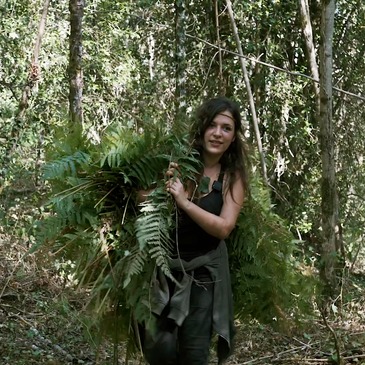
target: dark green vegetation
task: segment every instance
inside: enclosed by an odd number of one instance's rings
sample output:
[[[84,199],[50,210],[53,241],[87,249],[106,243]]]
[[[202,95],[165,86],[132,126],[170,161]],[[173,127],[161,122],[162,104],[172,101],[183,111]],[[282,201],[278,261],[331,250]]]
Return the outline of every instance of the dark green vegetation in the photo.
[[[35,336],[32,326],[53,343],[69,338],[66,348],[73,357],[88,362],[75,349],[84,348],[93,363],[98,350],[87,345],[82,336],[81,324],[87,324],[94,341],[98,340],[99,319],[106,320],[117,302],[121,311],[113,311],[121,320],[117,331],[111,326],[104,326],[109,336],[128,336],[129,305],[138,306],[138,315],[146,317],[149,308],[140,299],[145,294],[143,284],[156,263],[164,268],[168,247],[165,237],[173,219],[174,206],[163,191],[163,172],[171,158],[179,160],[189,175],[198,167],[193,153],[175,137],[182,135],[192,111],[205,97],[223,93],[240,101],[252,161],[252,193],[243,210],[237,228],[229,240],[237,314],[243,324],[239,363],[269,356],[255,363],[274,363],[274,357],[290,349],[304,358],[320,358],[346,362],[346,357],[360,355],[365,341],[358,323],[364,320],[362,297],[364,262],[363,231],[365,213],[363,201],[364,191],[364,56],[365,6],[359,1],[338,1],[334,27],[333,56],[333,134],[337,200],[336,223],[336,283],[333,296],[323,310],[319,274],[324,239],[321,224],[323,199],[334,199],[322,185],[321,136],[314,91],[305,43],[301,28],[298,1],[237,1],[232,3],[256,108],[268,177],[268,188],[260,175],[260,160],[245,85],[225,1],[87,1],[82,22],[82,124],[69,117],[70,74],[69,43],[72,39],[68,2],[49,2],[44,35],[38,50],[36,40],[42,9],[47,2],[3,0],[0,4],[0,201],[2,274],[0,292],[2,359],[12,364],[67,362],[63,357],[48,358],[49,353],[27,347]],[[315,51],[319,54],[321,14],[325,1],[309,1]],[[138,210],[134,201],[136,188],[148,186],[155,181],[158,187],[151,203]],[[287,334],[278,345],[263,341],[260,334],[273,338],[266,324]],[[61,287],[71,288],[76,279],[86,284],[76,297]],[[294,351],[293,338],[303,343],[307,352]],[[38,265],[33,256],[23,257],[30,248],[36,250]],[[99,309],[98,315],[87,316],[86,308]],[[108,344],[106,351],[111,363],[113,351]],[[252,354],[259,347],[269,353]],[[250,348],[248,337],[256,336]],[[17,345],[16,338],[27,340]],[[51,281],[54,272],[58,283]]]
[[[85,325],[90,323],[92,316],[85,309],[89,299],[88,293],[82,290],[75,291],[65,273],[65,264],[54,264],[54,257],[47,255],[22,259],[26,242],[1,233],[0,270],[1,301],[0,306],[0,360],[2,365],[69,365],[73,364],[102,365],[116,364],[114,354],[116,349],[110,341],[94,338],[91,342],[90,337],[96,329],[91,326],[87,332]],[[297,328],[292,325],[279,329],[253,321],[237,322],[238,328],[236,353],[226,365],[243,364],[307,364],[318,365],[331,362],[336,349],[333,334],[318,316],[306,317],[303,323],[304,327]],[[333,307],[334,312],[328,324],[337,335],[346,364],[362,364],[364,360],[365,333],[364,322],[364,279],[359,276],[344,277],[343,307]],[[125,364],[126,355],[125,343],[121,342],[118,347],[119,364]],[[142,364],[139,356],[135,356],[128,365]]]

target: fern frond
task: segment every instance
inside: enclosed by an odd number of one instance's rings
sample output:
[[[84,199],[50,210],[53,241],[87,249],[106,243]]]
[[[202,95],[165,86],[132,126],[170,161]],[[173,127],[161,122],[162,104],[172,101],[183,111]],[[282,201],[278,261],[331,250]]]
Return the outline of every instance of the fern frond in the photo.
[[[314,286],[312,280],[303,277],[294,264],[294,257],[296,250],[295,241],[290,231],[283,220],[272,211],[268,191],[261,186],[257,180],[252,182],[252,192],[237,220],[236,228],[230,236],[227,243],[229,249],[234,295],[239,306],[236,310],[238,316],[244,317],[251,316],[261,321],[272,323],[273,318],[277,316],[279,307],[283,312],[287,311],[289,316],[293,314],[293,308],[299,308],[304,311],[309,309],[311,296]]]
[[[50,212],[40,224],[39,234],[41,244],[33,249],[46,247],[68,259],[72,259],[75,265],[74,274],[81,285],[88,288],[90,292],[90,306],[96,310],[98,319],[93,325],[100,325],[105,317],[114,311],[118,317],[119,310],[128,315],[124,324],[127,330],[132,311],[138,321],[147,321],[151,316],[149,304],[149,284],[154,269],[159,266],[166,275],[171,275],[168,264],[171,248],[170,234],[174,227],[175,207],[172,199],[165,191],[164,174],[171,160],[178,162],[183,176],[192,180],[202,167],[197,154],[190,148],[185,137],[166,133],[161,128],[155,127],[145,130],[142,135],[126,128],[120,127],[107,131],[99,145],[83,145],[81,150],[79,143],[67,145],[67,140],[61,148],[52,152],[53,160],[47,163],[44,169],[44,176],[51,183],[52,191],[47,207]],[[142,188],[147,189],[152,186],[156,187],[145,204],[137,207],[136,192]]]
[[[143,250],[138,250],[127,259],[126,266],[128,269],[127,273],[125,273],[125,279],[123,283],[123,288],[126,288],[131,282],[133,276],[136,276],[140,274],[143,270],[147,260],[147,252]]]
[[[67,175],[73,176],[77,176],[77,170],[79,166],[83,166],[88,164],[90,160],[90,156],[82,151],[76,151],[75,153],[69,156],[65,156],[60,159],[53,161],[49,163],[44,166],[43,171],[44,179],[48,180],[57,179],[61,179]]]

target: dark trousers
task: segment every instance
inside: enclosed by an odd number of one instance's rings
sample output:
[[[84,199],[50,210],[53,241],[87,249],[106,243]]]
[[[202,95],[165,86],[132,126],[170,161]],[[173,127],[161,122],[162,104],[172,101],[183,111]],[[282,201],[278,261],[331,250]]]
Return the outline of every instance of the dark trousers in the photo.
[[[214,283],[193,283],[191,291],[190,306],[190,310],[181,327],[178,327],[170,320],[164,314],[158,319],[157,332],[152,335],[147,333],[144,342],[144,354],[146,359],[150,365],[208,365],[209,353],[212,331],[213,293],[214,287]]]

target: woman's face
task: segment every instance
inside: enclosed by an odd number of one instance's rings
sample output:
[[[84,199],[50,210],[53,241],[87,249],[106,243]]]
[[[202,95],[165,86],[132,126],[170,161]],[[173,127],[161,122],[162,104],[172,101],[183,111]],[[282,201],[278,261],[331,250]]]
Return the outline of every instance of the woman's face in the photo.
[[[223,111],[215,116],[213,120],[206,130],[204,134],[203,146],[204,152],[207,156],[221,157],[235,139],[235,124],[232,115],[229,111]]]

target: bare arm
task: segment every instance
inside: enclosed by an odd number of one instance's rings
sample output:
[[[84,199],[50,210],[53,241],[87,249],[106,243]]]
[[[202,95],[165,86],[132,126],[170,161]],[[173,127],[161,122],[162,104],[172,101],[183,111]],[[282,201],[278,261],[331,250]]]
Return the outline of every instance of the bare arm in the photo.
[[[179,178],[174,181],[172,179],[167,185],[167,189],[173,196],[179,208],[183,210],[202,228],[211,235],[224,240],[231,232],[235,226],[236,222],[238,216],[244,200],[244,192],[242,183],[240,179],[237,179],[233,186],[232,192],[223,195],[223,206],[219,216],[206,211],[187,199],[187,195]]]

